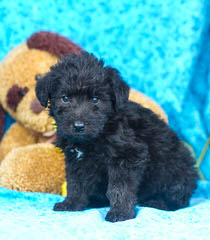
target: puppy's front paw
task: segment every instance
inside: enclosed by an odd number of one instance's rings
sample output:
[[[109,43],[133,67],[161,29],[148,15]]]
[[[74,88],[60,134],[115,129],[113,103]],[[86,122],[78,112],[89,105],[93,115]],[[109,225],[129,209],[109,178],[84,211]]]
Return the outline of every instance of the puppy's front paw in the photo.
[[[74,204],[70,202],[64,201],[59,203],[56,203],[54,206],[53,210],[56,211],[80,211],[84,210],[84,206],[83,208],[82,206],[78,204]]]
[[[105,218],[107,221],[114,222],[123,221],[134,218],[135,216],[135,215],[134,211],[126,212],[118,211],[110,210],[107,214]]]

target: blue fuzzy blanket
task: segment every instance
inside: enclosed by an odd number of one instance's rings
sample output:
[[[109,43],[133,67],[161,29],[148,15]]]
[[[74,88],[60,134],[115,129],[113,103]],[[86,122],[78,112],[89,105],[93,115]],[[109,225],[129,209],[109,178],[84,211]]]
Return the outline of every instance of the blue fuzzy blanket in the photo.
[[[163,0],[131,0],[100,0],[96,1],[90,0],[71,1],[63,0],[30,0],[26,1],[18,0],[12,1],[0,0],[0,61],[4,58],[9,51],[18,44],[25,41],[34,32],[41,30],[48,30],[57,32],[71,39],[87,50],[104,59],[106,63],[118,68],[124,78],[130,85],[156,100],[165,110],[169,118],[170,125],[180,138],[192,146],[198,160],[202,159],[201,168],[204,178],[210,181],[210,150],[203,151],[209,135],[210,125],[210,30],[210,0],[204,0]],[[151,240],[178,239],[201,240],[210,239],[210,182],[200,182],[197,191],[191,200],[191,206],[174,212],[168,212],[147,208],[137,208],[137,215],[136,219],[113,224],[103,221],[108,208],[87,210],[82,212],[70,213],[59,213],[51,211],[54,203],[63,200],[62,196],[48,194],[24,193],[0,189],[0,240],[47,239],[51,240],[58,239],[103,239],[134,239],[138,240],[145,239]],[[13,121],[7,114],[6,131]]]
[[[210,183],[204,182],[199,182],[199,186],[191,201],[190,207],[173,212],[162,211],[150,208],[141,208],[137,205],[136,209],[137,215],[135,219],[129,220],[124,222],[110,223],[104,220],[105,216],[109,208],[91,209],[80,212],[54,212],[52,209],[55,202],[64,200],[62,196],[50,194],[28,193],[23,193],[0,188],[0,240],[37,240],[41,239],[52,240],[81,240],[85,239],[96,240],[154,240],[175,239],[190,240],[209,240],[210,236]]]

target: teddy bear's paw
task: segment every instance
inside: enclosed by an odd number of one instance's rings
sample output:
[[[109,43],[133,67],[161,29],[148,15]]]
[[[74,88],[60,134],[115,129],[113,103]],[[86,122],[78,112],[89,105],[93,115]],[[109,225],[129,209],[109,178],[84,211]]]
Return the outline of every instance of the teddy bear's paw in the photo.
[[[80,211],[84,210],[84,206],[81,206],[83,205],[77,203],[73,203],[69,201],[64,200],[63,202],[58,203],[57,202],[54,206],[53,210],[56,211]]]
[[[126,212],[124,211],[110,210],[107,214],[105,218],[107,220],[105,221],[114,222],[123,221],[131,219],[135,217],[135,214],[133,210],[131,211]]]

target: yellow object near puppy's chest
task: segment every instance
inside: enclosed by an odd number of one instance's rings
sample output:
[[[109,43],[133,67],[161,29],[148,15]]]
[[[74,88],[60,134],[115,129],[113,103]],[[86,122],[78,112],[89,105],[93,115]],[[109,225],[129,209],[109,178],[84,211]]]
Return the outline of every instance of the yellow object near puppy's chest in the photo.
[[[62,196],[67,196],[67,182],[65,181],[62,186]]]
[[[62,192],[61,190],[62,196],[67,196],[67,182],[65,181],[62,185]],[[52,121],[52,122],[54,130],[57,130],[57,128],[55,120]],[[62,149],[57,147],[55,148],[60,152],[62,152]]]

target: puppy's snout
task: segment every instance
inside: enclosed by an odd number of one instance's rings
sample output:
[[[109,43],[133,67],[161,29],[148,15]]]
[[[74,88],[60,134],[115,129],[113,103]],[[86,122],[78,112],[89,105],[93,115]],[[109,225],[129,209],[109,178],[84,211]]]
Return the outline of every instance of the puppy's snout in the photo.
[[[83,122],[79,121],[75,121],[73,124],[73,127],[76,132],[83,132],[85,127],[85,124]]]
[[[43,107],[42,107],[38,99],[36,97],[31,103],[30,107],[33,113],[38,114],[45,108]]]

